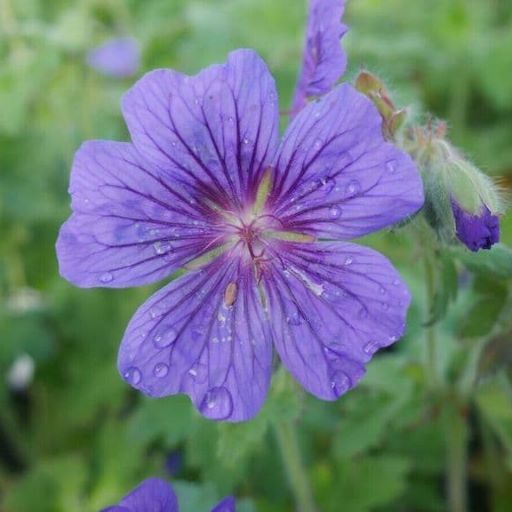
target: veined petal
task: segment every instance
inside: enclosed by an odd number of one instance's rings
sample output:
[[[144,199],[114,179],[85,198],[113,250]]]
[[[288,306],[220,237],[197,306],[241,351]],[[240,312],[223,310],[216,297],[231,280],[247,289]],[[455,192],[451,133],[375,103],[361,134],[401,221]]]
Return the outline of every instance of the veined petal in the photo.
[[[347,57],[340,44],[340,40],[348,30],[346,26],[340,22],[344,12],[345,0],[310,0],[306,37],[301,70],[294,96],[291,112],[296,113],[305,105],[307,97],[318,96],[327,92],[333,87],[335,83],[345,71],[347,63]]]
[[[226,64],[210,66],[194,76],[187,76],[170,69],[160,69],[147,74],[123,98],[123,112],[134,144],[146,156],[166,169],[171,175],[201,191],[224,209],[239,211],[247,199],[254,199],[255,185],[272,159],[277,145],[278,116],[277,95],[274,81],[265,64],[257,54],[250,50],[238,50],[230,53]]]
[[[287,230],[342,240],[364,235],[393,224],[416,212],[423,205],[423,189],[421,179],[414,163],[408,155],[384,140],[381,130],[382,119],[371,101],[348,84],[342,84],[315,103],[310,103],[292,122],[286,133],[273,166],[276,170],[276,178],[270,202],[273,213],[281,218]]]
[[[158,478],[147,478],[126,496],[122,499],[118,506],[112,507],[104,510],[111,512],[179,512],[179,510],[177,498],[170,484]]]
[[[154,295],[136,312],[128,327],[120,348],[118,364],[121,375],[134,387],[151,396],[157,397],[181,393],[188,394],[202,415],[214,420],[240,421],[249,419],[259,410],[265,398],[270,380],[272,347],[268,321],[261,306],[255,279],[251,268],[242,266],[236,258],[230,259],[226,256],[215,260],[201,270],[189,273],[172,282]]]
[[[62,227],[57,242],[57,252],[61,274],[74,284],[84,287],[122,287],[150,283],[169,275],[186,262],[215,247],[216,243],[216,232],[208,211],[201,207],[187,189],[174,182],[162,171],[142,157],[131,144],[106,141],[91,141],[82,145],[75,156],[70,185],[73,214]]]
[[[236,512],[236,505],[235,500],[234,498],[230,496],[225,498],[214,507],[211,511],[212,512]]]
[[[365,364],[378,349],[391,344],[403,335],[410,296],[406,286],[388,260],[373,250],[353,244],[339,242],[305,244],[286,244],[280,252],[280,264],[274,264],[272,271],[263,275],[272,325],[273,339],[282,361],[292,374],[309,392],[324,400],[334,400],[357,384],[365,372]]]

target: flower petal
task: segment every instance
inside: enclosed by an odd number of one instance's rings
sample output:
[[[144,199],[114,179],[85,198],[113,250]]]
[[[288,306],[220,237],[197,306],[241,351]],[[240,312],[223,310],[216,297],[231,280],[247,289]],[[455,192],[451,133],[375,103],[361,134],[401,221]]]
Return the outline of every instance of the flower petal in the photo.
[[[395,223],[416,212],[423,203],[423,191],[422,182],[413,161],[407,154],[384,140],[381,130],[381,117],[371,101],[348,84],[343,84],[316,102],[308,105],[292,122],[286,133],[273,166],[277,171],[270,204],[274,214],[280,217],[289,230],[336,239],[348,239],[366,234]]]
[[[123,98],[123,111],[133,142],[141,152],[153,161],[166,168],[173,176],[208,195],[218,206],[230,210],[241,210],[246,201],[254,198],[256,185],[273,157],[277,144],[278,122],[278,110],[275,83],[265,64],[257,54],[250,50],[240,50],[230,53],[226,64],[210,66],[195,76],[190,77],[169,69],[156,70],[143,77]]]
[[[410,300],[409,292],[399,275],[386,258],[373,250],[353,244],[338,242],[304,244],[285,244],[280,254],[283,267],[274,264],[271,274],[263,274],[267,291],[274,341],[283,363],[300,383],[311,393],[324,400],[334,400],[358,383],[365,371],[365,366],[375,351],[392,343],[401,337],[405,328],[406,313]]]
[[[158,478],[148,478],[121,500],[120,506],[125,508],[132,512],[178,512],[179,510],[177,498],[170,484]]]
[[[234,498],[230,496],[225,498],[214,507],[211,511],[212,512],[236,512],[236,503]]]
[[[241,265],[238,260],[222,257],[215,260],[201,270],[190,273],[174,281],[151,297],[135,314],[128,327],[120,348],[118,366],[122,376],[134,387],[151,396],[157,397],[180,393],[188,394],[202,415],[211,419],[233,421],[247,420],[259,410],[266,395],[271,374],[271,359],[272,349],[268,321],[264,315],[252,269]]]
[[[301,69],[292,105],[292,112],[296,113],[305,105],[307,97],[323,95],[330,90],[345,71],[347,63],[347,57],[340,44],[340,40],[348,30],[340,21],[345,9],[344,0],[310,0],[306,39]]]
[[[215,245],[215,229],[209,222],[208,215],[178,183],[173,182],[161,170],[144,160],[131,144],[106,141],[90,141],[81,146],[75,157],[70,184],[73,214],[62,227],[57,242],[57,252],[61,275],[73,283],[83,287],[105,286],[110,287],[122,287],[150,283],[169,275],[181,265]]]

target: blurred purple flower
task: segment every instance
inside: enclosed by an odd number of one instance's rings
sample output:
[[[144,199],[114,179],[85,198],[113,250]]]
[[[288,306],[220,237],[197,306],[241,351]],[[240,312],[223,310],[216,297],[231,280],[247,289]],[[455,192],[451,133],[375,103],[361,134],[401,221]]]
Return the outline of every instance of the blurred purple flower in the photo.
[[[347,63],[347,57],[340,44],[340,40],[349,29],[339,21],[343,15],[345,6],[345,0],[309,0],[309,11],[305,44],[301,69],[292,104],[292,115],[296,114],[305,104],[308,97],[319,96],[328,92],[345,71]]]
[[[472,214],[466,211],[453,199],[451,203],[455,221],[456,231],[457,238],[468,247],[471,251],[476,252],[481,249],[490,249],[492,245],[499,242],[500,236],[500,228],[498,216],[492,214],[487,205],[482,205],[481,210],[479,214]]]
[[[118,505],[112,506],[102,510],[102,512],[178,512],[179,508],[177,498],[170,484],[158,478],[148,478],[140,484],[120,501]],[[235,512],[235,500],[231,496],[223,500],[210,511],[212,512]]]
[[[100,46],[90,51],[87,56],[87,64],[92,68],[104,75],[119,78],[123,78],[133,76],[139,68],[140,64],[140,48],[138,43],[134,38],[128,37],[109,39]]]
[[[324,400],[334,400],[357,384],[374,352],[396,341],[404,333],[406,313],[410,299],[408,290],[389,261],[373,250],[344,242],[393,224],[416,212],[423,203],[422,183],[412,159],[382,138],[381,117],[370,100],[345,83],[317,101],[309,104],[294,118],[278,146],[278,103],[274,81],[261,57],[249,49],[230,53],[227,64],[210,66],[194,77],[164,68],[145,75],[123,98],[123,112],[133,142],[89,141],[78,150],[71,175],[72,216],[62,227],[57,244],[60,273],[79,287],[123,287],[150,284],[186,265],[190,272],[172,281],[137,310],[125,333],[117,360],[121,374],[132,386],[153,397],[187,393],[203,416],[218,420],[239,421],[249,419],[260,409],[267,393],[272,371],[272,343],[285,366],[308,391]]]

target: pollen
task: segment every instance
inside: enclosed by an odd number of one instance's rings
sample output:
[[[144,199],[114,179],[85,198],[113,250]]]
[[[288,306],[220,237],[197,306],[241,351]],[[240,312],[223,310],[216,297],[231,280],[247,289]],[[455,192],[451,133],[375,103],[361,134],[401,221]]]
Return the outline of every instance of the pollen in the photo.
[[[234,282],[230,282],[227,286],[225,290],[224,297],[224,302],[227,307],[232,306],[236,300],[237,292],[237,284]]]

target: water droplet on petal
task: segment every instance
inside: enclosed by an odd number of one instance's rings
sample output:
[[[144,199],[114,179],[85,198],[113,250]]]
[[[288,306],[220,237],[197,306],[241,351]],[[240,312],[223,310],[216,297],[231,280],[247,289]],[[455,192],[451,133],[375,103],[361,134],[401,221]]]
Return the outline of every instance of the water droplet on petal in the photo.
[[[105,284],[108,283],[112,282],[114,277],[113,278],[113,274],[110,272],[106,272],[102,274],[101,275],[99,278],[100,282]]]
[[[358,194],[359,194],[360,190],[361,190],[361,186],[358,180],[351,180],[347,185],[345,191],[346,189],[346,194],[350,197],[352,197]]]
[[[246,138],[244,138],[243,141],[244,144],[247,145],[251,142],[250,139]]]
[[[342,371],[335,371],[331,376],[331,387],[333,391],[337,397],[341,396],[344,393],[349,390],[351,382],[348,376]]]
[[[385,288],[381,286],[379,289],[379,293],[383,295],[387,292],[386,291]]]
[[[313,148],[317,150],[321,148],[322,144],[322,140],[321,139],[317,139],[314,141]]]
[[[192,377],[195,382],[201,383],[205,382],[208,376],[208,367],[204,364],[198,363],[196,364],[195,364],[189,369],[188,374]]]
[[[388,303],[384,302],[381,304],[383,309],[386,311],[389,309],[390,305]]]
[[[340,207],[336,205],[332,205],[329,209],[329,214],[330,218],[334,219],[338,219],[341,216],[342,212],[341,208]]]
[[[367,354],[371,356],[372,355],[380,348],[380,345],[375,341],[371,340],[363,347],[363,351]]]
[[[392,284],[395,286],[399,286],[400,285],[400,281],[399,279],[395,279]]]
[[[287,303],[286,320],[289,325],[297,326],[300,325],[301,321],[301,315],[297,306],[297,305],[292,302]]]
[[[353,258],[350,256],[348,256],[345,258],[344,265],[348,266],[352,264],[353,262]]]
[[[142,379],[142,375],[139,369],[135,367],[129,367],[123,374],[123,378],[131,384],[135,386],[139,384],[140,383]]]
[[[160,331],[153,337],[153,341],[156,347],[160,349],[166,348],[172,344],[176,339],[178,334],[176,330],[172,328],[168,328],[170,329]]]
[[[208,418],[216,420],[222,420],[227,418],[232,415],[233,404],[232,397],[229,391],[224,387],[214,387],[207,392],[199,408],[201,413]]]
[[[169,372],[169,368],[167,364],[163,363],[159,363],[153,368],[153,373],[156,377],[161,378],[165,377],[168,373]]]
[[[328,177],[320,180],[321,181],[321,185],[320,190],[324,195],[328,195],[332,192],[336,185],[336,180],[333,178]]]
[[[386,163],[386,167],[389,173],[393,173],[392,174],[396,172],[396,161],[392,160],[393,161],[389,161]]]
[[[157,255],[163,255],[169,253],[172,249],[172,247],[170,243],[166,241],[158,241],[153,244],[153,246],[154,250]]]

